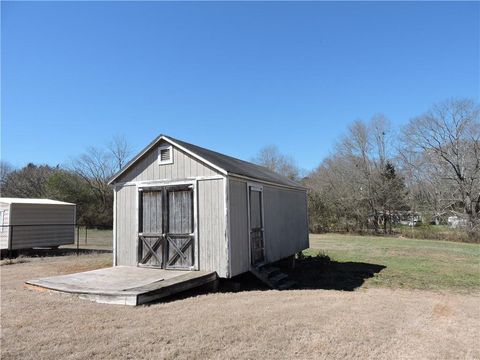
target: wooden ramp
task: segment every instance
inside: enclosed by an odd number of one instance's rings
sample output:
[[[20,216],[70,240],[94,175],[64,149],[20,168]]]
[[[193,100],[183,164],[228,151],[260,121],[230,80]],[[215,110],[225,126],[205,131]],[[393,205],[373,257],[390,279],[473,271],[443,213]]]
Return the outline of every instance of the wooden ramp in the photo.
[[[46,290],[77,294],[81,297],[101,303],[128,305],[136,306],[150,302],[187,290],[210,283],[215,283],[217,279],[217,272],[193,271],[181,271],[122,266],[101,269],[79,273],[51,277],[27,281],[25,286],[38,290]]]

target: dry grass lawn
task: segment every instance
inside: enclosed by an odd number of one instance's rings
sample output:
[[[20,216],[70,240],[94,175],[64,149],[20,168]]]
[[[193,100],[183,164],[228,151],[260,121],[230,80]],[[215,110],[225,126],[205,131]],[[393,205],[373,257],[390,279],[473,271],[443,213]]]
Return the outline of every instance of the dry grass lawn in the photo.
[[[109,266],[110,254],[27,259],[22,263],[1,266],[1,359],[222,359],[238,358],[247,359],[342,359],[346,358],[393,359],[480,359],[480,296],[477,292],[466,293],[373,287],[361,288],[351,292],[329,290],[253,291],[199,295],[136,308],[92,303],[74,296],[32,291],[23,287],[24,280]]]

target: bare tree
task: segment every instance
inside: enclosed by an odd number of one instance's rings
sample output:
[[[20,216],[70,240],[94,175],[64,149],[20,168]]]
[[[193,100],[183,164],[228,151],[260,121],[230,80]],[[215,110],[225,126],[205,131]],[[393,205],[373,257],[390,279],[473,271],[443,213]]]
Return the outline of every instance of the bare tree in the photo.
[[[378,213],[376,207],[374,176],[374,168],[372,160],[371,162],[373,147],[372,138],[369,133],[368,126],[364,121],[358,120],[350,125],[346,134],[337,146],[337,152],[344,162],[349,163],[350,173],[349,177],[342,176],[347,181],[348,185],[346,186],[350,193],[362,197],[356,201],[368,204],[369,212],[375,217],[374,225],[377,226],[378,222]]]
[[[72,161],[70,168],[87,182],[98,198],[100,199],[103,209],[111,208],[112,192],[108,184],[108,180],[115,173],[116,165],[112,155],[107,151],[99,148],[91,147],[84,153]]]
[[[433,184],[433,189],[439,196],[435,199],[442,202],[443,206],[453,212],[460,211],[468,220],[469,226],[472,231],[478,226],[480,210],[480,106],[471,100],[461,99],[452,99],[436,105],[426,113],[411,120],[403,130],[402,140],[404,144],[403,151],[403,160],[410,166],[417,177]]]
[[[87,184],[88,192],[94,193],[96,216],[89,216],[89,222],[95,221],[100,224],[111,223],[112,219],[113,197],[112,191],[107,181],[112,177],[114,173],[124,167],[130,154],[130,149],[125,138],[117,135],[105,148],[91,147],[87,149],[87,151],[71,161],[69,168]]]
[[[437,174],[437,165],[435,160],[431,158],[430,154],[424,153],[411,153],[405,149],[401,152],[399,157],[403,164],[402,171],[406,180],[406,184],[409,189],[409,204],[412,211],[421,213],[428,217],[438,225],[446,216],[452,212],[452,206],[455,206],[456,201],[451,198],[452,188],[451,184],[442,177]]]
[[[125,166],[126,163],[131,154],[131,150],[129,146],[125,137],[119,135],[114,137],[108,145],[108,149],[112,155],[115,163],[116,171],[118,171]]]
[[[324,160],[320,166],[308,176],[307,184],[327,203],[333,205],[329,210],[335,213],[334,218],[342,219],[343,225],[346,230],[354,228],[363,229],[370,223],[377,232],[383,223],[383,231],[387,233],[387,225],[391,223],[393,213],[404,209],[405,195],[405,185],[402,177],[398,175],[394,163],[392,133],[388,120],[382,115],[376,115],[368,122],[358,120],[352,123],[349,127],[346,134],[337,145],[334,154]],[[328,209],[324,205],[323,210]]]
[[[361,229],[366,226],[370,207],[365,204],[366,195],[364,185],[359,176],[359,169],[352,165],[351,159],[337,153],[323,160],[318,168],[308,175],[304,181],[307,186],[314,195],[310,195],[310,201],[316,201],[325,205],[320,208],[324,211],[317,214],[318,219],[310,219],[315,223],[321,224],[321,227],[327,229],[344,229],[348,231],[355,229]],[[309,204],[311,208],[316,208],[320,204]]]
[[[387,232],[387,223],[391,223],[391,216],[393,211],[401,210],[405,195],[402,187],[403,179],[397,175],[394,164],[393,153],[393,135],[388,119],[382,115],[376,115],[367,123],[358,119],[350,125],[346,134],[337,146],[337,155],[349,163],[350,177],[345,180],[350,184],[347,186],[357,199],[357,205],[367,206],[374,228],[378,231],[379,224],[383,223],[384,232]]]
[[[274,145],[270,145],[261,149],[257,155],[251,160],[257,164],[263,166],[279,174],[287,177],[294,180],[298,180],[300,176],[300,171],[293,158],[284,154],[280,153],[279,149]]]
[[[0,194],[2,193],[2,189],[9,174],[14,171],[14,170],[13,166],[9,163],[5,161],[0,161]]]

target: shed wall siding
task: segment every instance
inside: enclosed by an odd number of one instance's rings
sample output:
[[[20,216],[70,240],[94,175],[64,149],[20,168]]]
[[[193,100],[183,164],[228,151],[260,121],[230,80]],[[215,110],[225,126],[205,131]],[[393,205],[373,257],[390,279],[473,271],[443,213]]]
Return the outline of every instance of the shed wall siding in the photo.
[[[309,247],[307,211],[307,200],[305,191],[294,190],[263,185],[264,212],[264,220],[266,255],[267,262],[273,262],[294,254]]]
[[[212,180],[198,181],[198,220],[199,252],[199,270],[205,270],[216,271],[220,277],[228,277],[228,250],[226,232],[224,184],[225,179]]]
[[[115,182],[145,181],[156,180],[175,180],[190,179],[195,177],[208,176],[212,176],[219,175],[217,171],[205,165],[194,158],[190,155],[175,147],[172,148],[173,160],[173,164],[158,164],[158,147],[167,144],[161,141],[158,146],[155,147],[148,152],[134,165],[118,178]]]
[[[116,235],[116,245],[115,249],[116,265],[137,266],[137,213],[138,209],[137,204],[137,186],[124,186],[116,188],[116,209],[115,213],[116,219]]]
[[[4,226],[0,227],[0,249],[6,249],[8,248],[9,224],[10,209],[10,205],[5,203],[0,203],[0,216],[3,216],[3,221],[1,222]]]
[[[308,247],[308,231],[307,214],[306,193],[302,191],[263,185],[263,199],[265,239],[265,253],[267,262],[273,262],[294,254]],[[229,179],[229,201],[231,252],[231,275],[235,276],[249,270],[250,264],[249,251],[250,251],[248,222],[247,181]]]
[[[198,242],[199,246],[198,253],[199,270],[206,270],[217,271],[218,275],[222,277],[228,276],[228,271],[225,217],[224,179],[197,181],[197,209]],[[124,186],[116,188],[116,260],[118,265],[137,266],[137,261],[137,186]]]
[[[10,211],[10,221],[12,225],[39,225],[37,226],[15,226],[11,235],[12,249],[19,249],[46,246],[56,246],[74,243],[75,237],[75,206],[69,205],[37,204],[11,204]]]
[[[247,195],[247,185],[245,181],[229,179],[229,208],[231,260],[231,276],[235,276],[244,272],[249,271],[249,243],[248,220]]]

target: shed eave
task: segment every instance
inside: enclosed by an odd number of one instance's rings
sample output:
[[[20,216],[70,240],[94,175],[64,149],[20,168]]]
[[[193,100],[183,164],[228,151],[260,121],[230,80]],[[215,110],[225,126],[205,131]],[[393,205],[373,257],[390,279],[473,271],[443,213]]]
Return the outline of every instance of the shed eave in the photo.
[[[109,186],[115,184],[116,180],[136,163],[141,158],[161,141],[164,141],[175,147],[215,170],[224,176],[229,176],[248,180],[285,188],[307,191],[309,189],[296,182],[285,178],[286,181],[276,181],[273,179],[265,179],[252,175],[244,175],[234,172],[226,167],[222,167],[207,159],[203,156],[196,153],[194,149],[190,149],[166,135],[160,135],[156,138],[131,160],[108,181]],[[194,147],[226,157],[236,161],[248,164],[251,166],[259,166],[237,159],[206,149],[201,148],[195,145],[191,144]]]
[[[228,176],[233,178],[237,178],[260,183],[273,186],[291,189],[303,191],[307,191],[308,189],[307,187],[301,186],[293,186],[282,184],[275,182],[259,179],[260,178],[251,177],[239,174],[232,173],[228,173]]]

